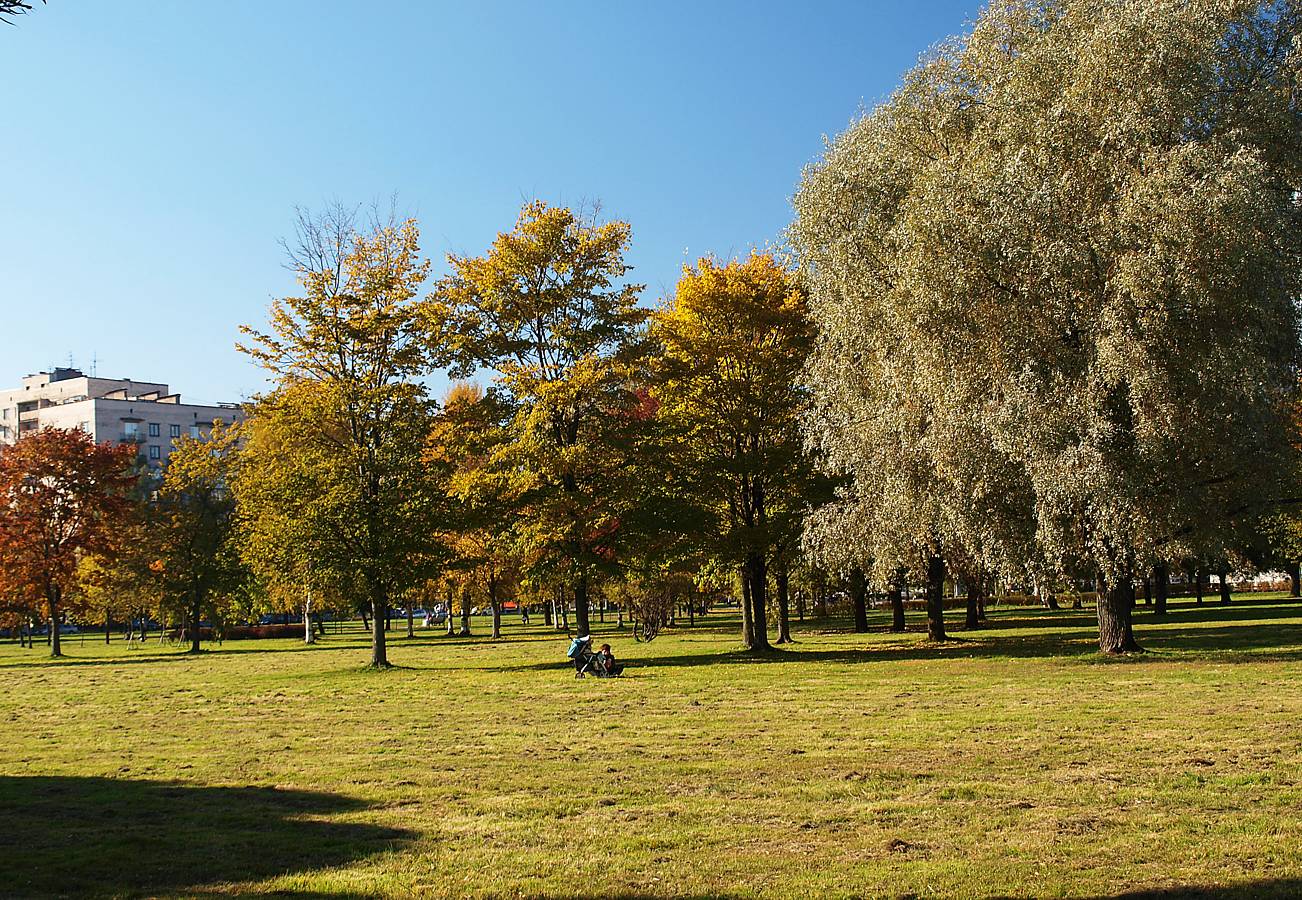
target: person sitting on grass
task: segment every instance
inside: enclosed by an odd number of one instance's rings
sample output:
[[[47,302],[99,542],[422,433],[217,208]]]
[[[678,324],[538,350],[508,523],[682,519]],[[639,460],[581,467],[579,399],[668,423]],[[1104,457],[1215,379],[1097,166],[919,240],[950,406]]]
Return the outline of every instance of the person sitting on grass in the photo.
[[[618,675],[622,670],[623,666],[617,663],[612,651],[610,644],[606,643],[601,645],[598,657],[598,665],[601,665],[606,673],[610,675]]]

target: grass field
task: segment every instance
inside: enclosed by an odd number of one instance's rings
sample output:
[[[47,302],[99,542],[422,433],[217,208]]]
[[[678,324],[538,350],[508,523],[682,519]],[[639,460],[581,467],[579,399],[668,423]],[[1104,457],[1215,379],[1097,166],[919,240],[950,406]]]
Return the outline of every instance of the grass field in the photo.
[[[841,620],[804,624],[794,647],[757,661],[736,653],[735,622],[715,619],[638,646],[626,633],[609,636],[630,670],[619,680],[574,679],[563,656],[566,640],[545,628],[510,625],[501,643],[394,631],[392,672],[369,672],[361,627],[311,648],[287,641],[230,643],[194,658],[170,648],[129,649],[71,638],[63,662],[11,644],[0,646],[0,896],[273,894],[297,896],[1114,896],[1302,896],[1302,603],[1244,597],[1229,607],[1176,604],[1164,624],[1137,610],[1143,657],[1109,660],[1094,654],[1092,611],[994,610],[990,627],[936,647],[919,634],[847,634]]]

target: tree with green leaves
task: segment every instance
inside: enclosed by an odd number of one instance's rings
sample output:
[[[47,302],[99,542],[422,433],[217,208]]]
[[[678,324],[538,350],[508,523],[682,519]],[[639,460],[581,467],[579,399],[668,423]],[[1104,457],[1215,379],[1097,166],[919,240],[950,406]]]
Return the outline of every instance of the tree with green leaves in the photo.
[[[781,589],[805,511],[811,466],[803,449],[798,417],[805,400],[802,371],[814,335],[804,292],[791,274],[771,254],[754,253],[744,260],[721,263],[707,257],[683,271],[674,295],[653,316],[650,333],[657,349],[652,388],[663,438],[657,455],[678,498],[698,512],[709,553],[739,568],[743,598],[743,640],[748,649],[768,650],[767,602],[771,563],[778,561]]]
[[[312,524],[302,545],[314,572],[329,573],[364,594],[372,618],[372,666],[388,667],[385,621],[391,604],[424,579],[424,571],[412,562],[425,558],[431,531],[428,518],[437,512],[421,455],[432,407],[421,379],[432,367],[427,321],[431,302],[418,296],[430,266],[420,255],[417,222],[376,216],[362,228],[354,212],[336,207],[319,216],[300,215],[297,241],[288,256],[303,289],[302,295],[278,300],[272,305],[269,333],[243,327],[250,340],[242,349],[278,377],[278,388],[254,412],[271,414],[268,434],[251,466],[272,466],[273,483],[289,493],[304,487],[313,493],[299,499],[313,509]],[[245,478],[246,490],[259,491]]]
[[[642,354],[640,334],[647,312],[636,305],[641,286],[624,281],[630,268],[625,259],[631,232],[626,222],[601,222],[537,201],[525,205],[513,230],[499,235],[482,257],[448,256],[452,272],[440,282],[435,294],[439,306],[429,314],[431,340],[453,350],[455,377],[467,377],[484,367],[495,373],[496,385],[514,411],[506,444],[498,454],[521,480],[519,534],[527,565],[535,579],[562,584],[574,600],[576,626],[582,633],[589,629],[589,586],[611,567],[621,511],[628,499],[626,469],[630,455],[630,411],[639,403],[635,391]]]
[[[1079,0],[999,0],[985,9],[968,36],[942,44],[909,73],[892,99],[854,123],[803,176],[791,236],[809,279],[819,336],[809,379],[817,394],[811,437],[855,482],[850,499],[866,507],[868,542],[885,568],[910,555],[932,583],[937,559],[960,558],[990,572],[1025,570],[1099,579],[1099,645],[1105,653],[1136,650],[1129,607],[1135,578],[1157,562],[1175,563],[1227,545],[1236,521],[1272,503],[1289,462],[1299,349],[1297,312],[1302,256],[1297,191],[1302,181],[1302,130],[1297,127],[1301,6],[1291,0],[1195,0],[1179,4]]]
[[[209,435],[203,438],[184,437],[175,445],[153,504],[154,510],[148,522],[147,541],[152,557],[151,568],[156,576],[163,605],[178,614],[190,643],[190,653],[201,650],[202,623],[206,618],[218,626],[229,618],[228,614],[247,584],[247,572],[241,561],[236,540],[236,501],[231,489],[233,470],[238,464],[239,428],[215,423]]]

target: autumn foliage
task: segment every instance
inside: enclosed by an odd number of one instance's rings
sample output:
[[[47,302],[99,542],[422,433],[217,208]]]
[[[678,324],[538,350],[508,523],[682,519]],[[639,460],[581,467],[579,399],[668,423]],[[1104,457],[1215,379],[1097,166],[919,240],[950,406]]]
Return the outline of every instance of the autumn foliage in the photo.
[[[60,655],[58,624],[63,602],[75,583],[78,561],[84,554],[107,548],[116,527],[130,509],[130,494],[135,478],[131,468],[137,449],[131,445],[95,444],[88,434],[78,430],[46,429],[0,449],[0,561],[10,602],[21,602],[50,622],[52,655]]]

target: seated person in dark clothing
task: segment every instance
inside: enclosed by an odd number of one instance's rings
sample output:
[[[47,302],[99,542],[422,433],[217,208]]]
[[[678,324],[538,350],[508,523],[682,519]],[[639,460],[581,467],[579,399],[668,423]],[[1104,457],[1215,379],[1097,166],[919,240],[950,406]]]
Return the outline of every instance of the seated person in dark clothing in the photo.
[[[618,675],[622,670],[623,666],[618,664],[611,650],[609,643],[601,645],[598,657],[598,664],[602,666],[607,674],[614,675]]]

